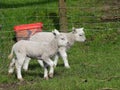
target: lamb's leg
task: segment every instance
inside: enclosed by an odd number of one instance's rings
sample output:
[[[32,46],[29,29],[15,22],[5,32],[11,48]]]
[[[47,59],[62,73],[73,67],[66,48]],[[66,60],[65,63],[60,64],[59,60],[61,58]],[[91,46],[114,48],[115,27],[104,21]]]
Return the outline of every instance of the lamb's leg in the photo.
[[[59,54],[56,54],[54,60],[54,64],[56,68],[57,65],[59,56],[57,55]]]
[[[60,49],[59,47],[59,52],[62,58],[63,58],[64,64],[66,68],[70,68],[70,66],[68,62],[67,56],[66,49],[65,47],[61,47]]]
[[[49,79],[48,76],[48,70],[47,69],[48,65],[44,62],[41,60],[37,60],[40,65],[40,66],[44,68],[44,79],[48,80]]]
[[[44,79],[48,80],[49,79],[48,76],[48,72],[47,67],[44,67]]]
[[[14,72],[15,64],[15,58],[13,58],[9,66],[9,68],[8,73],[11,74]]]
[[[42,60],[38,60],[38,64],[39,63],[41,67],[44,67],[44,64]]]
[[[54,65],[53,61],[49,58],[44,61],[50,66],[49,77],[52,78],[54,73]]]
[[[17,58],[17,59],[15,63],[17,75],[17,77],[20,81],[24,81],[23,80],[21,72],[21,69],[25,59],[24,57],[21,57]]]
[[[32,58],[26,57],[24,62],[23,67],[24,71],[28,71],[29,63],[31,59]]]

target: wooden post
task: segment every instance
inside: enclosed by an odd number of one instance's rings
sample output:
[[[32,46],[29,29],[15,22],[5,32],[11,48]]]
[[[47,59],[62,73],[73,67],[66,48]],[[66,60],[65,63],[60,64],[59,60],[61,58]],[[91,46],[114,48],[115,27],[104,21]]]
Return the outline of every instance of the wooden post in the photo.
[[[67,32],[68,28],[67,19],[67,14],[66,5],[65,1],[67,0],[59,0],[59,21],[60,27],[60,31],[65,32]]]

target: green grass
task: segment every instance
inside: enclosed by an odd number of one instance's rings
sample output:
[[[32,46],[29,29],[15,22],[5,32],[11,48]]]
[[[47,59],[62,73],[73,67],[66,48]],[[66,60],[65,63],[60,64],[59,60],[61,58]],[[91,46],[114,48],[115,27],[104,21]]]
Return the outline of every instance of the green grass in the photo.
[[[120,10],[115,8],[118,8],[119,1],[115,0],[108,0],[110,1],[102,0],[67,0],[67,9],[68,27],[70,32],[72,27],[72,26],[79,27],[84,27],[87,39],[85,43],[76,42],[68,52],[68,57],[71,68],[67,69],[63,66],[63,62],[61,58],[58,63],[58,65],[55,69],[55,73],[54,78],[47,81],[43,79],[43,70],[35,60],[31,61],[30,64],[29,71],[27,72],[22,71],[23,76],[25,80],[24,82],[19,82],[17,79],[15,74],[9,76],[7,72],[10,61],[7,57],[10,52],[12,45],[16,42],[14,41],[15,33],[13,32],[13,28],[15,25],[24,24],[38,22],[43,22],[44,26],[42,31],[50,31],[55,28],[59,28],[59,24],[58,22],[59,18],[58,13],[58,2],[55,0],[24,0],[0,0],[0,24],[2,24],[2,28],[0,31],[0,89],[7,90],[120,90],[120,34],[120,20],[110,21],[102,21],[100,17],[109,15],[110,16],[120,15]],[[110,7],[107,10],[106,7]]]

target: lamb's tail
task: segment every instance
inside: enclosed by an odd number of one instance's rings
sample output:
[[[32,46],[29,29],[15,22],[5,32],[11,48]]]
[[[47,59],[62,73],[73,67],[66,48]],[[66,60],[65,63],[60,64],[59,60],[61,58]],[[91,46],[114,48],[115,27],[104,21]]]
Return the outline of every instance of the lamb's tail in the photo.
[[[8,59],[12,59],[13,57],[13,47],[10,54],[9,53]]]

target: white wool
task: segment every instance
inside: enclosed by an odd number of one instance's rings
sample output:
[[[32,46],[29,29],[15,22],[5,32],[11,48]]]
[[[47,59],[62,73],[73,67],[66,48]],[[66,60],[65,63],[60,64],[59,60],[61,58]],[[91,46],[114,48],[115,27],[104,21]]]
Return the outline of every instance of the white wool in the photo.
[[[23,64],[26,60],[26,58],[37,58],[38,60],[42,60],[50,66],[50,74],[53,74],[53,70],[54,70],[53,66],[54,66],[53,62],[50,58],[57,53],[60,47],[66,47],[68,43],[67,38],[65,35],[61,34],[56,30],[54,30],[53,33],[50,34],[53,34],[54,38],[51,38],[53,39],[49,42],[38,42],[34,41],[24,40],[19,41],[13,45],[13,47],[11,51],[11,53],[9,57],[10,59],[12,56],[14,52],[15,56],[12,60],[10,64],[9,73],[13,73],[14,69],[13,71],[13,65],[15,64],[17,71],[17,78],[21,80],[22,78],[21,72],[21,68]],[[48,77],[47,72],[46,74],[47,70],[46,72],[47,68],[45,66],[44,68],[45,74],[44,76],[45,78]]]

